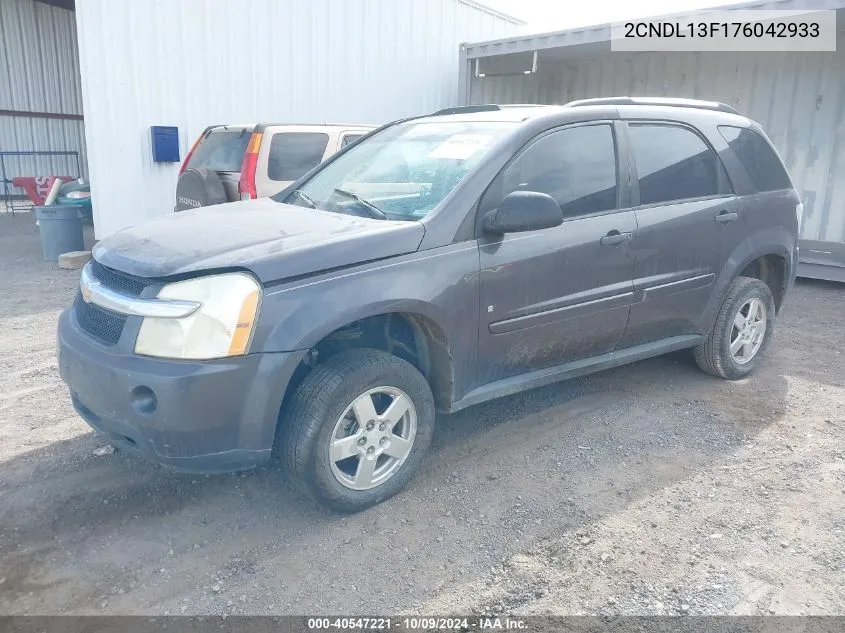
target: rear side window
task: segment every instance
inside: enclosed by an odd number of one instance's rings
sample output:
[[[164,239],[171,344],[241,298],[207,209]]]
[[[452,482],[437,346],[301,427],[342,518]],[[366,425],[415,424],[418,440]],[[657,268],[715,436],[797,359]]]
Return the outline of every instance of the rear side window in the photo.
[[[215,129],[210,132],[198,145],[191,156],[188,167],[199,168],[205,168],[216,171],[240,172],[245,152],[252,133],[251,129],[239,129],[235,130]]]
[[[329,136],[324,133],[304,133],[278,133],[273,136],[270,148],[268,166],[268,176],[271,180],[282,181],[294,181],[301,177],[321,162],[327,147]]]
[[[756,188],[760,191],[770,191],[791,188],[791,183],[787,173],[772,147],[761,135],[751,129],[732,126],[719,126],[720,133],[743,165]]]
[[[348,134],[343,137],[341,144],[341,148],[345,147],[350,144],[356,141],[365,134]]]
[[[617,176],[614,137],[610,126],[602,124],[564,129],[544,136],[524,151],[503,173],[501,197],[518,190],[534,191],[548,194],[557,201],[566,217],[574,217],[614,209],[617,205]]]
[[[669,125],[629,124],[629,136],[633,149],[638,177],[641,206],[716,195],[720,194],[719,181],[719,163],[716,155],[697,134],[685,128]]]

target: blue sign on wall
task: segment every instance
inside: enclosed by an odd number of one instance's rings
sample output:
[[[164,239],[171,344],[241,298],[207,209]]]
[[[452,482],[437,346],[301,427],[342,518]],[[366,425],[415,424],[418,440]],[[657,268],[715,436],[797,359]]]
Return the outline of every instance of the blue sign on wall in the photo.
[[[152,153],[154,162],[179,162],[180,158],[178,132],[178,128],[171,126],[151,126]]]

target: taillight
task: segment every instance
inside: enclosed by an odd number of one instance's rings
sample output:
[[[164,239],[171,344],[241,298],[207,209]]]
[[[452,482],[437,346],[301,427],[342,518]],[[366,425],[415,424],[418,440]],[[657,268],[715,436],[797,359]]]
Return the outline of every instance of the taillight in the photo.
[[[254,132],[251,137],[246,150],[241,169],[241,173],[238,187],[241,199],[252,199],[257,198],[257,192],[255,180],[259,151],[262,139],[262,132]]]
[[[799,232],[802,228],[803,217],[804,211],[804,207],[803,202],[799,202],[796,206],[796,212]]]
[[[191,147],[184,160],[180,168],[179,173],[180,175],[185,171],[194,152],[201,141],[204,137],[207,131],[206,130],[198,137]]]

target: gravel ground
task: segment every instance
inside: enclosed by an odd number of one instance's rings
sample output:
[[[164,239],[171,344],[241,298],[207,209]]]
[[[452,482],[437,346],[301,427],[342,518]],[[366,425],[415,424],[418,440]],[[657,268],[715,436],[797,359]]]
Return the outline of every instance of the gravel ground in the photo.
[[[207,477],[174,474],[123,453],[100,455],[103,444],[73,412],[55,366],[54,331],[59,311],[71,302],[79,274],[41,262],[36,230],[30,216],[0,214],[0,614],[237,614],[510,612],[516,614],[845,614],[845,327],[845,288],[831,283],[799,281],[786,302],[766,365],[750,379],[731,383],[699,373],[686,353],[674,354],[489,403],[440,419],[431,456],[405,493],[360,515],[341,517],[327,513],[296,494],[275,468],[245,474]]]

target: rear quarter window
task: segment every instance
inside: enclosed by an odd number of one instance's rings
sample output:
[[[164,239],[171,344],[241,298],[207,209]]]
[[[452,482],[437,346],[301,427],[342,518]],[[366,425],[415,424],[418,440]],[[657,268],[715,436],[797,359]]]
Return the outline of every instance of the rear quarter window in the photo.
[[[271,180],[280,181],[295,181],[320,163],[325,153],[328,144],[329,136],[324,133],[306,132],[292,133],[282,132],[274,135],[271,141],[268,162],[268,176]]]
[[[233,130],[213,130],[199,143],[191,157],[188,167],[199,168],[205,168],[216,171],[240,172],[245,152],[253,130],[244,128]]]
[[[743,165],[755,187],[760,191],[771,191],[791,188],[792,184],[786,171],[771,145],[759,134],[751,129],[732,126],[719,126],[720,133]]]
[[[359,134],[348,134],[343,137],[341,143],[341,149],[356,141],[365,134],[361,133]]]

